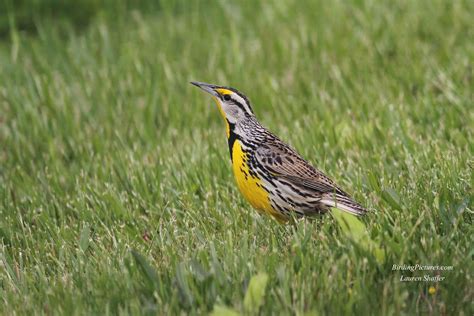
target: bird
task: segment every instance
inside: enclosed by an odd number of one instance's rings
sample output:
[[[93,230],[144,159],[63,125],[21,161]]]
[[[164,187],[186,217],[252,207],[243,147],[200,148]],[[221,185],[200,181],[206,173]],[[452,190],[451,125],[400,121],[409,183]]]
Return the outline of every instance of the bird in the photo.
[[[190,83],[195,85],[211,95],[214,100],[225,123],[227,140],[236,184],[246,200],[260,213],[270,215],[280,222],[286,222],[292,218],[312,217],[326,213],[334,207],[356,216],[363,215],[368,211],[352,198],[321,171],[314,167],[291,147],[262,125],[256,118],[249,99],[235,88],[193,81]]]

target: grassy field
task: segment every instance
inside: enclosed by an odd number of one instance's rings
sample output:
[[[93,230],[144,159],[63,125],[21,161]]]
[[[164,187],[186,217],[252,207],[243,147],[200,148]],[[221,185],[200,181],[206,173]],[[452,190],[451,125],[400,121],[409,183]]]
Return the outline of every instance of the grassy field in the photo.
[[[471,1],[402,1],[383,5],[377,1],[317,1],[311,2],[291,0],[270,2],[186,1],[113,6],[114,2],[79,1],[76,8],[62,8],[58,17],[53,9],[30,11],[26,6],[0,11],[0,228],[0,314],[217,314],[353,314],[394,315],[419,313],[453,315],[473,315],[473,220],[474,112],[473,108],[474,6]],[[372,211],[362,221],[368,234],[362,239],[347,234],[333,215],[285,226],[257,214],[241,197],[233,181],[223,123],[212,100],[188,82],[193,80],[230,85],[248,94],[258,118]],[[452,265],[452,271],[393,271],[393,265]],[[401,282],[400,277],[438,275],[445,279],[438,282]],[[92,9],[85,22],[79,12]]]

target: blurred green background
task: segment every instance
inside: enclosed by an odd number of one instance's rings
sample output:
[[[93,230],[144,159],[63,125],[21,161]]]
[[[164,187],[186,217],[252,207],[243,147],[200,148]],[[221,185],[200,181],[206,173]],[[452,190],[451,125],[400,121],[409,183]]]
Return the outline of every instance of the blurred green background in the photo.
[[[124,0],[120,1],[106,0],[99,1],[95,0],[61,1],[55,0],[5,0],[0,3],[0,33],[3,37],[7,37],[12,30],[16,30],[32,34],[36,34],[43,23],[53,23],[56,27],[67,28],[73,28],[77,31],[83,30],[98,16],[106,16],[110,19],[125,14],[133,9],[142,13],[156,13],[160,10],[162,1],[138,0]],[[184,6],[185,2],[180,5]]]
[[[473,108],[474,6],[472,1],[295,1],[21,1],[0,1],[0,314],[230,314],[376,314],[391,315],[423,313],[471,315],[473,294],[472,263]],[[241,197],[234,184],[222,120],[210,98],[188,83],[193,80],[233,86],[249,96],[258,119],[346,189],[372,213],[362,220],[368,234],[363,241],[347,235],[331,215],[284,226],[257,214]],[[425,271],[392,271],[393,264],[452,265],[454,270],[440,273],[443,282],[400,282],[400,276],[436,275]]]

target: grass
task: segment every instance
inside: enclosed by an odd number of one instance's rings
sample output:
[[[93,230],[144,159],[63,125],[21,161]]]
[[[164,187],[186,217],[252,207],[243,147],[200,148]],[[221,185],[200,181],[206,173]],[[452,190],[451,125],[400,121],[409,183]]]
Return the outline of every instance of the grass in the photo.
[[[192,314],[243,312],[254,314],[355,314],[393,315],[418,313],[473,315],[472,243],[473,162],[473,112],[474,7],[470,1],[401,1],[389,4],[370,1],[304,3],[290,0],[270,2],[163,2],[154,10],[118,10],[111,15],[105,5],[84,25],[36,17],[33,32],[16,27],[14,10],[9,13],[8,35],[0,40],[0,314]],[[371,240],[382,249],[385,259],[381,261],[356,240],[348,237],[333,216],[284,226],[258,214],[240,197],[232,177],[223,124],[210,98],[188,83],[191,79],[234,86],[249,96],[259,119],[344,187],[373,212],[362,220]],[[400,276],[436,275],[429,271],[392,271],[393,264],[450,265],[454,270],[441,272],[442,282],[400,282]],[[247,292],[248,283],[256,284],[257,309],[246,307],[253,299]]]

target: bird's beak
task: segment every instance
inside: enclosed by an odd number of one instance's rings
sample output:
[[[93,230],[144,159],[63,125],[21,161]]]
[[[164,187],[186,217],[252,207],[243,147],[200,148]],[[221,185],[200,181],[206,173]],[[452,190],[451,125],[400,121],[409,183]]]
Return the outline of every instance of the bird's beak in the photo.
[[[216,86],[211,84],[200,82],[189,82],[192,84],[198,87],[207,92],[218,99],[219,95],[214,89]]]

